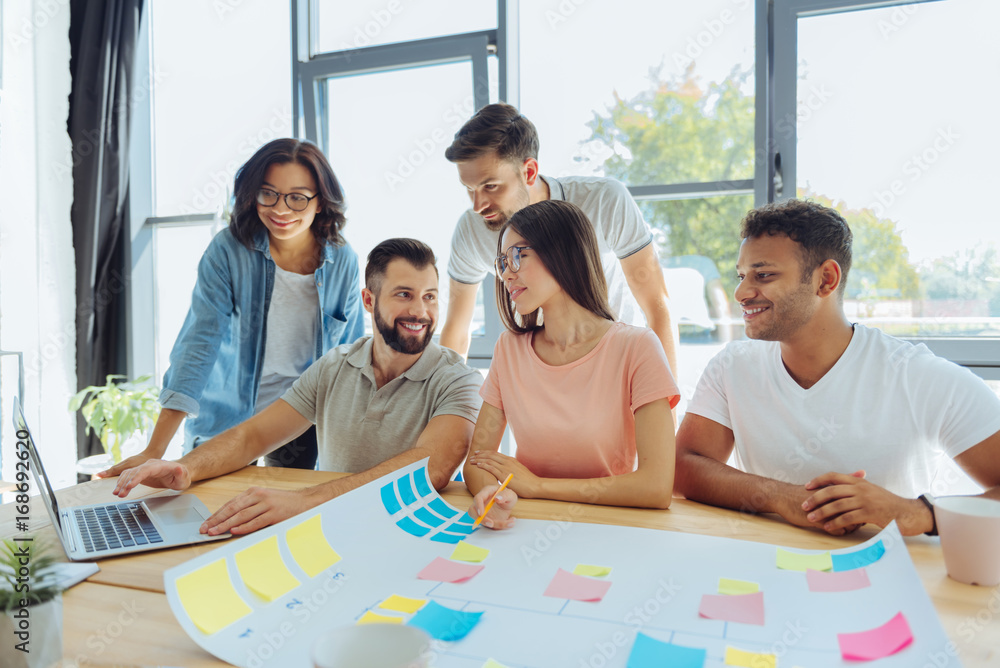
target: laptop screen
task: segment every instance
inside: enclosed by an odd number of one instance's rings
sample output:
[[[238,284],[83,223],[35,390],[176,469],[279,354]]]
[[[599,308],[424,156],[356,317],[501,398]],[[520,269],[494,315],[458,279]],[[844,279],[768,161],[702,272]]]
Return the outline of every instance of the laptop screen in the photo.
[[[18,442],[17,449],[18,456],[24,446],[28,451],[30,461],[29,463],[41,496],[60,535],[62,529],[56,497],[45,472],[39,455],[36,449],[27,425],[17,397],[14,398],[13,421]]]

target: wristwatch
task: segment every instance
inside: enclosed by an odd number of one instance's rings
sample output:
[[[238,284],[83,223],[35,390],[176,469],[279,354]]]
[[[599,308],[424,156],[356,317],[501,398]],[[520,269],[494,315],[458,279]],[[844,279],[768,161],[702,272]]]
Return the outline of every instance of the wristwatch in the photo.
[[[927,507],[931,513],[932,521],[932,530],[925,532],[925,535],[932,536],[937,536],[938,532],[935,513],[934,510],[934,497],[926,493],[918,497]]]

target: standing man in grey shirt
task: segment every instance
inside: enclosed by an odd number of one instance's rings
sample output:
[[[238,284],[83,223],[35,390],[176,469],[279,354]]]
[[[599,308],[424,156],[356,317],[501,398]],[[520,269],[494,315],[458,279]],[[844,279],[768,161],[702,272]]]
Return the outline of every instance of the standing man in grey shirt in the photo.
[[[124,498],[137,484],[183,490],[195,481],[222,475],[242,468],[294,438],[316,423],[319,448],[319,469],[348,472],[354,475],[300,490],[288,491],[253,487],[228,502],[205,522],[201,532],[245,534],[281,521],[427,456],[429,476],[437,489],[443,488],[466,456],[481,402],[477,391],[483,380],[478,371],[466,366],[458,354],[431,341],[438,314],[438,276],[433,252],[426,244],[412,239],[390,239],[379,244],[369,255],[362,298],[364,308],[372,315],[374,335],[333,349],[306,370],[283,397],[253,417],[201,445],[174,463],[151,458],[135,468],[108,471],[108,475],[121,474],[114,494]]]
[[[453,235],[448,271],[450,279],[448,311],[440,343],[466,356],[470,341],[469,331],[479,284],[493,269],[501,227],[511,215],[528,205],[550,199],[567,200],[581,208],[595,227],[608,286],[610,304],[621,322],[650,327],[661,341],[674,376],[677,377],[677,334],[670,317],[668,295],[648,225],[625,186],[614,179],[599,177],[563,177],[558,179],[539,175],[538,156],[539,142],[535,126],[511,105],[500,103],[484,106],[459,130],[444,157],[457,165],[460,180],[467,189],[473,206],[461,216]]]

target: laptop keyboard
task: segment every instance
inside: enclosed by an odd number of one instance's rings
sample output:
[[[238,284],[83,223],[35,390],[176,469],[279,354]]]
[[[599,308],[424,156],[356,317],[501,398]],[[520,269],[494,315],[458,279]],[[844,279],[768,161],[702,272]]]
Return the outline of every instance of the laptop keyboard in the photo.
[[[86,552],[163,542],[162,538],[147,515],[140,502],[135,502],[92,508],[74,509],[84,548]]]

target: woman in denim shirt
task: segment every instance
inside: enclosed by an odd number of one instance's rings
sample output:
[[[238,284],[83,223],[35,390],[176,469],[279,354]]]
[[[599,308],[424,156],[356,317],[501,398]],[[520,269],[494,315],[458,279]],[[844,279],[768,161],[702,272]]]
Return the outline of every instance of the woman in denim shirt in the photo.
[[[245,420],[280,397],[303,371],[330,348],[356,340],[364,331],[359,258],[340,233],[345,223],[343,193],[327,159],[315,145],[293,139],[278,139],[262,147],[238,170],[235,181],[235,206],[230,226],[214,237],[200,262],[190,310],[172,350],[160,397],[162,409],[146,450],[101,474],[114,475],[147,459],[161,457],[185,415],[185,451]],[[317,456],[315,426],[266,458],[269,465],[314,469]]]

